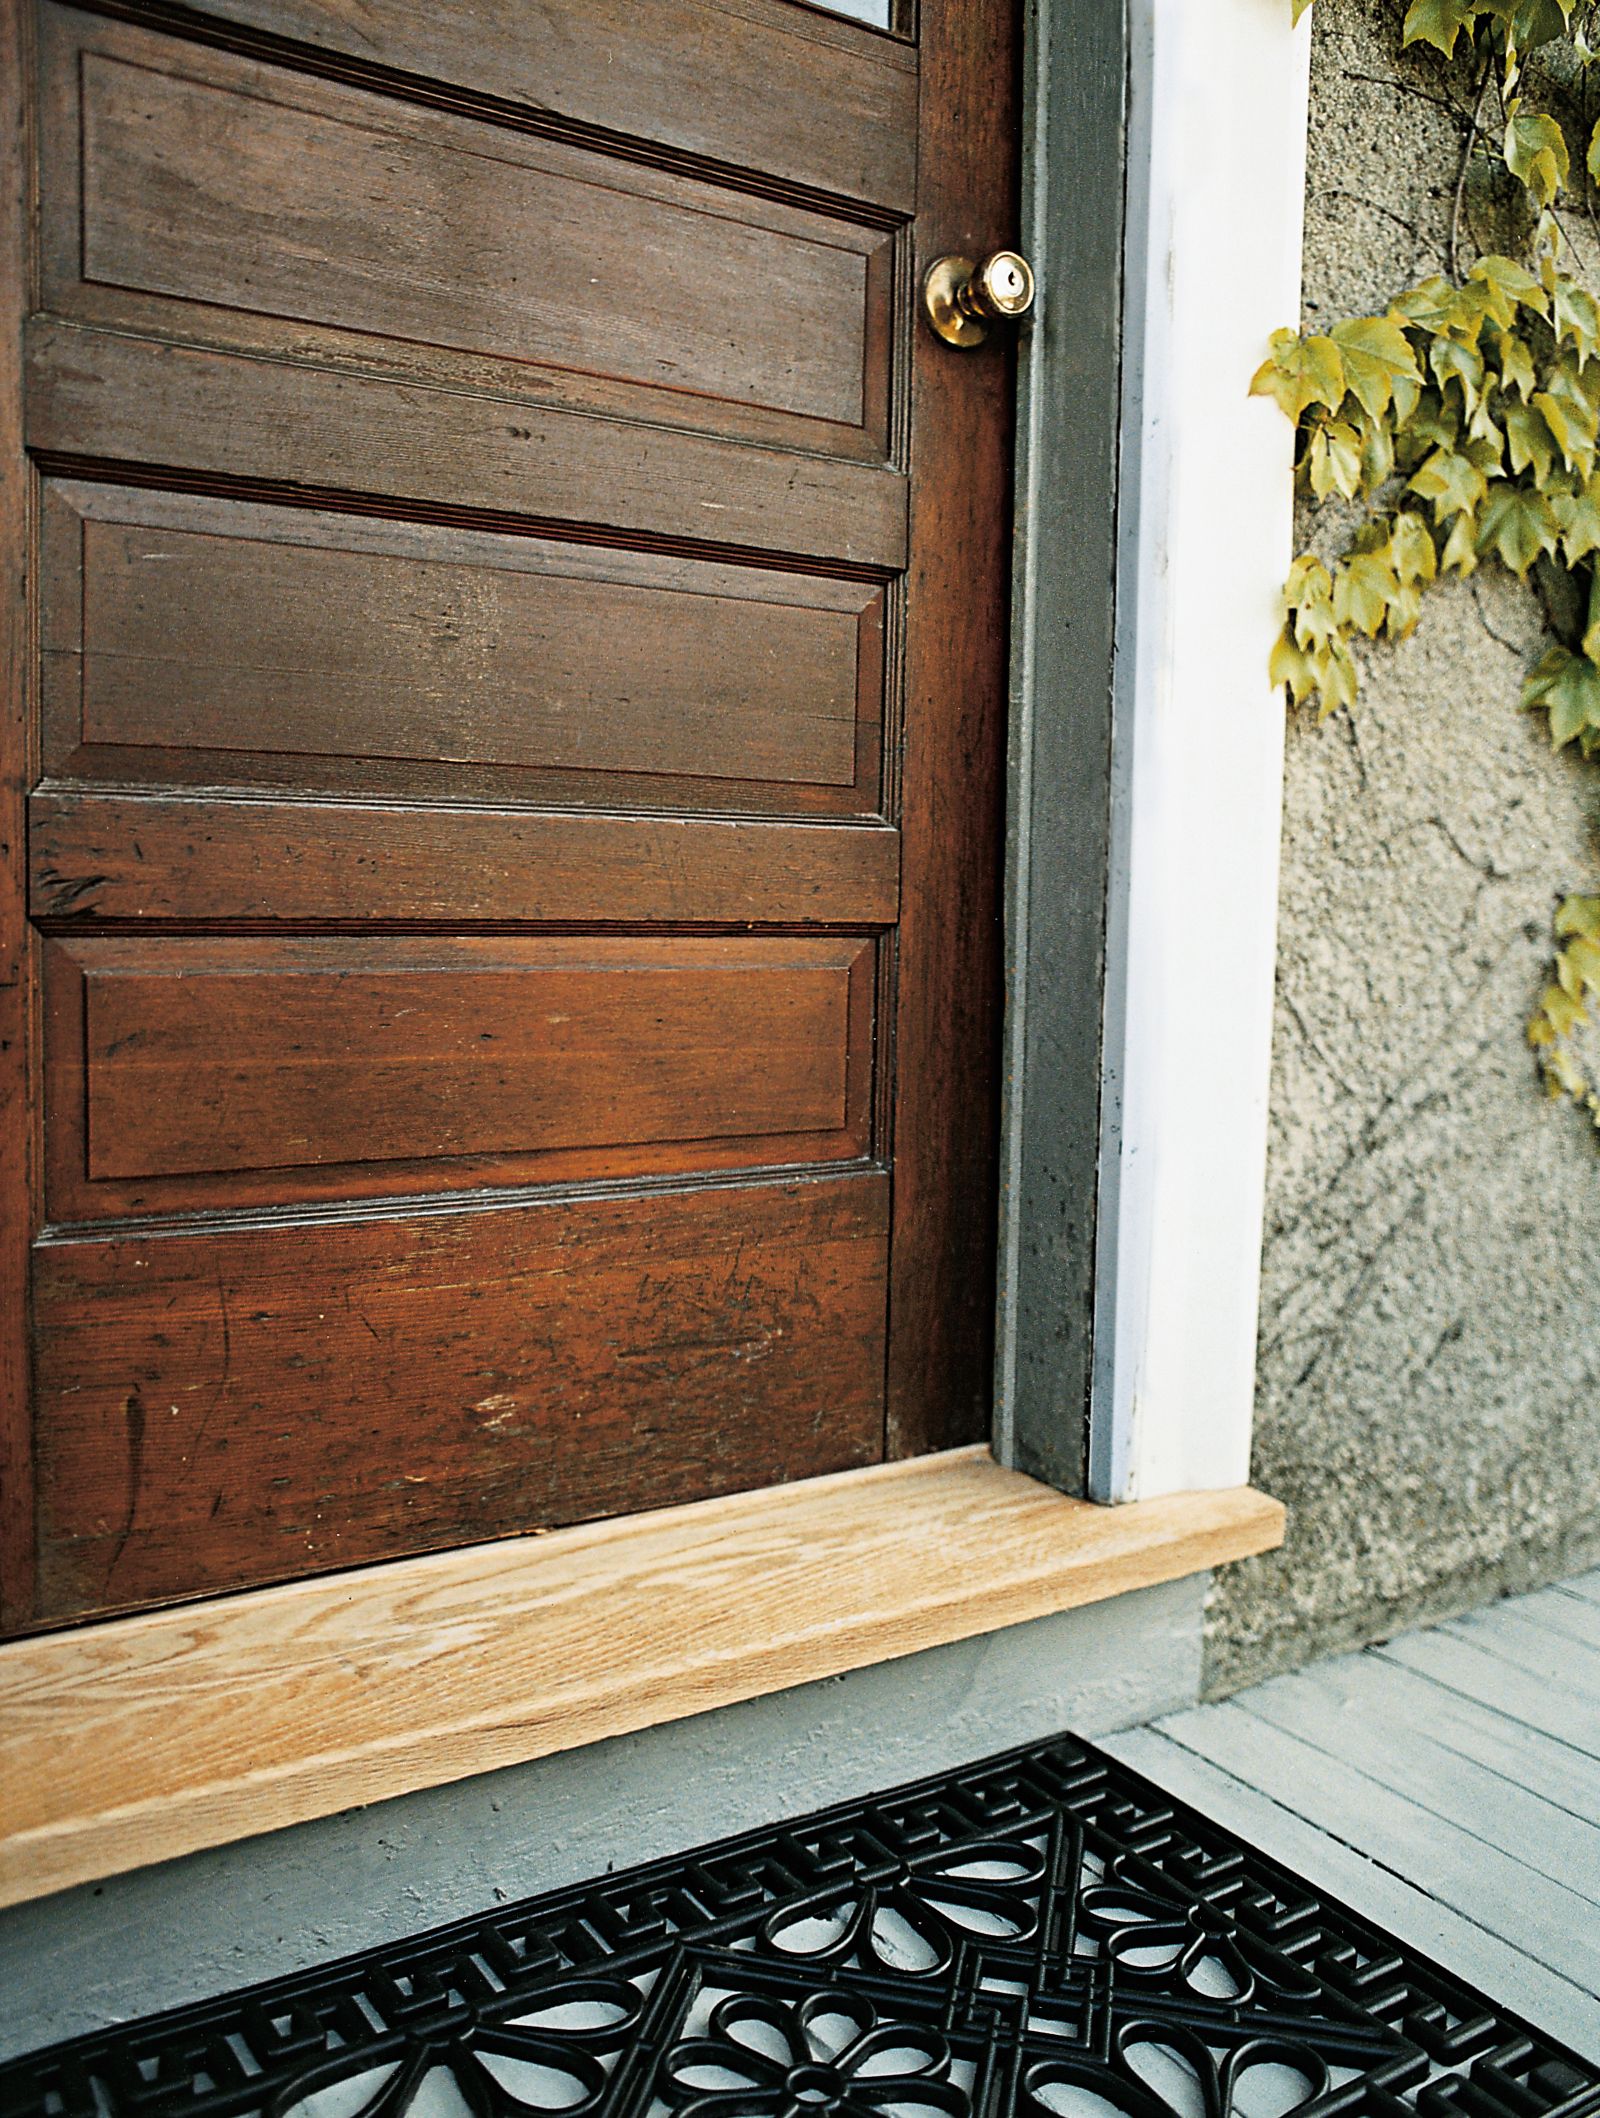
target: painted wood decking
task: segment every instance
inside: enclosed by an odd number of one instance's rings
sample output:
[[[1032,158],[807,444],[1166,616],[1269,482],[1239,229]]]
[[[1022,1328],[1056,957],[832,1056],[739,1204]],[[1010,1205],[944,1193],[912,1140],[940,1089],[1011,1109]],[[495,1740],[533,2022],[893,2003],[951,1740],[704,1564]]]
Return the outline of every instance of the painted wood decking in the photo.
[[[1270,1682],[1102,1742],[1113,1755],[1275,1857],[1591,2059],[1600,2059],[1600,1571]]]

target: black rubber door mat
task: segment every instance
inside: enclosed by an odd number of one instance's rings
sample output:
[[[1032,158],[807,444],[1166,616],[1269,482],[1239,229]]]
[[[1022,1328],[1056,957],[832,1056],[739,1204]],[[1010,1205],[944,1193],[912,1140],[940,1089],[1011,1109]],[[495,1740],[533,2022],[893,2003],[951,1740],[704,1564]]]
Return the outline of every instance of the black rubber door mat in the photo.
[[[793,1823],[565,1890],[309,1972],[53,2048],[0,2073],[0,2109],[34,2118],[617,2118],[1282,2118],[1356,2112],[1378,2118],[1587,2118],[1600,2112],[1600,2072],[1080,1740],[1061,1739]]]

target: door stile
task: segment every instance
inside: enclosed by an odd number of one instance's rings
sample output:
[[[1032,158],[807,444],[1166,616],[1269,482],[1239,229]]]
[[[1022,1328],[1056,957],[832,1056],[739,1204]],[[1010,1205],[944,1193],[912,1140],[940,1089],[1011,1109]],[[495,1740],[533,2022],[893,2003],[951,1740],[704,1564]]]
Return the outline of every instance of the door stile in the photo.
[[[1007,333],[970,352],[940,342],[917,316],[909,382],[913,445],[902,793],[903,871],[895,1061],[896,1094],[886,1453],[897,1458],[987,1439],[991,1405],[999,1079],[1000,899],[1009,609],[1012,344]],[[978,257],[1016,240],[1019,52],[1014,0],[922,7],[916,272],[949,252]],[[962,477],[947,471],[959,435]]]
[[[28,11],[22,0],[0,2],[0,289],[14,290],[0,317],[0,1631],[23,1621],[31,1612],[33,1588],[30,1369],[26,1329],[36,1130],[28,1089],[34,1065],[36,958],[27,912],[25,802],[31,776],[32,666],[28,554],[36,495],[22,442],[22,330],[32,282],[30,172],[32,172]]]

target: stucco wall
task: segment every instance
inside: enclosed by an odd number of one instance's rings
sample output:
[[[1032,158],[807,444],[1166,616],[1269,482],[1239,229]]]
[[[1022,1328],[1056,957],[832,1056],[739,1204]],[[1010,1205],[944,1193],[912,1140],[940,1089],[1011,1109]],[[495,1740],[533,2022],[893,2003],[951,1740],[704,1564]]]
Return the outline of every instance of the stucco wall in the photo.
[[[1551,909],[1561,889],[1600,887],[1595,774],[1551,757],[1539,722],[1517,710],[1519,676],[1542,640],[1533,594],[1486,577],[1436,594],[1411,642],[1363,654],[1363,692],[1353,717],[1290,727],[1254,1480],[1291,1509],[1284,1552],[1220,1576],[1209,1609],[1207,1683],[1212,1692],[1591,1562],[1600,1550],[1600,1145],[1577,1112],[1544,1102],[1521,1033],[1547,972]],[[1308,325],[1372,309],[1441,264],[1460,147],[1456,121],[1434,101],[1446,84],[1426,59],[1399,61],[1399,0],[1316,0],[1304,297]]]

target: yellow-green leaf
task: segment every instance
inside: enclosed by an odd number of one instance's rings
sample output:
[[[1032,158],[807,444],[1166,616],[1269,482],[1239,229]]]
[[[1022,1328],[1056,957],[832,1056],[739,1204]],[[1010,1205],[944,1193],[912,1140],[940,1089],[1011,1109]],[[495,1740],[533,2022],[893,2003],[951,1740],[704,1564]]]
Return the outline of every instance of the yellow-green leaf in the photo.
[[[1441,391],[1446,393],[1452,380],[1461,391],[1464,409],[1469,416],[1477,409],[1484,376],[1483,358],[1475,347],[1444,337],[1435,337],[1429,346],[1429,363],[1438,381]]]
[[[1337,412],[1345,394],[1344,368],[1339,349],[1330,337],[1317,335],[1304,339],[1291,330],[1283,329],[1272,334],[1270,358],[1256,371],[1250,386],[1251,394],[1272,396],[1289,417],[1296,420],[1311,404],[1321,404]]]
[[[1558,909],[1555,921],[1555,930],[1558,936],[1583,935],[1600,942],[1600,896],[1586,896],[1574,895],[1565,899]]]
[[[1570,567],[1600,548],[1600,483],[1591,477],[1575,494],[1549,494],[1559,527],[1562,556]]]
[[[1316,679],[1311,660],[1296,640],[1291,629],[1286,625],[1275,644],[1269,659],[1269,681],[1275,686],[1287,686],[1295,705],[1303,703],[1316,688]]]
[[[1503,415],[1512,469],[1518,473],[1533,465],[1538,481],[1542,484],[1548,479],[1554,467],[1557,441],[1546,422],[1543,412],[1532,405],[1514,402],[1504,406]]]
[[[1457,515],[1447,538],[1440,560],[1441,570],[1453,571],[1464,577],[1475,571],[1477,566],[1476,535],[1477,529],[1476,518],[1472,512],[1466,511]]]
[[[1353,705],[1358,692],[1359,682],[1354,660],[1342,639],[1335,638],[1316,660],[1318,687],[1321,694],[1320,718],[1324,719],[1341,707],[1348,708]]]
[[[1515,260],[1492,252],[1478,259],[1468,275],[1470,281],[1480,283],[1486,291],[1489,315],[1504,329],[1515,324],[1517,308],[1525,306],[1544,316],[1548,316],[1548,300],[1538,280]]]
[[[1553,283],[1554,316],[1553,320],[1558,339],[1564,341],[1570,340],[1577,352],[1580,367],[1584,366],[1600,345],[1600,309],[1588,291],[1566,275],[1557,274]]]
[[[1386,553],[1354,554],[1343,563],[1335,579],[1333,605],[1335,616],[1341,627],[1351,627],[1370,637],[1374,637],[1384,623],[1391,600],[1399,593],[1399,585]]]
[[[1342,356],[1345,383],[1372,419],[1381,419],[1393,405],[1396,419],[1404,423],[1415,409],[1422,388],[1422,376],[1402,327],[1389,316],[1352,319],[1335,325],[1329,334]]]
[[[1436,577],[1438,562],[1433,536],[1420,514],[1405,510],[1396,516],[1389,537],[1389,556],[1397,580],[1403,584],[1431,582]]]
[[[1409,489],[1433,503],[1436,520],[1443,521],[1448,516],[1476,509],[1486,496],[1487,483],[1483,473],[1465,455],[1443,448],[1434,450],[1409,481]]]
[[[1526,341],[1512,331],[1501,332],[1498,346],[1502,389],[1515,389],[1525,401],[1531,398],[1537,385],[1537,380],[1531,353]]]
[[[1395,467],[1394,448],[1388,425],[1381,421],[1366,421],[1362,430],[1361,449],[1361,472],[1364,490],[1373,492],[1392,475]]]
[[[1512,102],[1504,137],[1505,163],[1544,208],[1550,205],[1568,179],[1569,170],[1568,148],[1558,123],[1546,114],[1524,111],[1518,98]]]
[[[1585,654],[1575,654],[1559,646],[1548,651],[1525,682],[1523,696],[1525,707],[1542,706],[1548,714],[1553,748],[1559,748],[1576,738],[1585,727],[1600,727],[1600,667]]]
[[[1462,28],[1469,27],[1476,11],[1475,0],[1411,0],[1404,22],[1403,41],[1406,46],[1420,42],[1429,43],[1449,57],[1453,55],[1457,38]]]
[[[1360,489],[1362,478],[1362,451],[1360,437],[1352,427],[1341,421],[1323,421],[1313,429],[1308,456],[1308,473],[1313,492],[1320,501],[1336,490],[1346,499],[1354,499]]]
[[[1434,333],[1448,329],[1456,320],[1458,291],[1450,281],[1439,275],[1433,275],[1391,303],[1391,315],[1424,330]]]
[[[1476,545],[1480,554],[1494,553],[1521,579],[1540,552],[1553,553],[1558,531],[1548,500],[1539,492],[1504,483],[1493,488],[1481,512]]]

